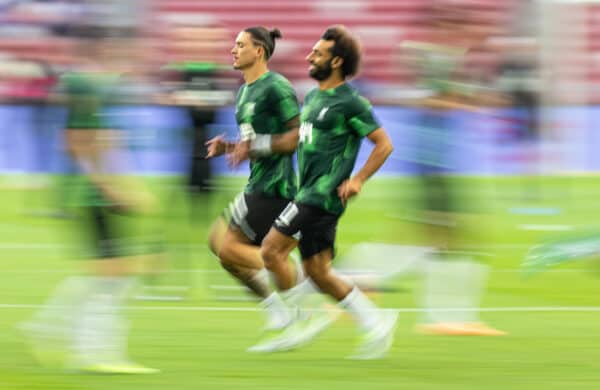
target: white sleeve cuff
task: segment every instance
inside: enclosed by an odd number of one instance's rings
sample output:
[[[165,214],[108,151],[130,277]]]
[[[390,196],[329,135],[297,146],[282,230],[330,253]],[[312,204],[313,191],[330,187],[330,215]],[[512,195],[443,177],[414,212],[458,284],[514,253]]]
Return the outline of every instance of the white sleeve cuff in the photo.
[[[255,137],[251,145],[251,152],[256,156],[263,156],[272,154],[271,144],[272,136],[267,134],[255,134]]]

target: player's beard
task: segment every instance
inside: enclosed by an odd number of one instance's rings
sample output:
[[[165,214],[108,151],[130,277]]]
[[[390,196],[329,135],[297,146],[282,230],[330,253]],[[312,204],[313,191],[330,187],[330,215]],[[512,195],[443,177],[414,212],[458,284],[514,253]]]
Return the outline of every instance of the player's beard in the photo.
[[[256,61],[254,60],[255,61],[251,61],[244,63],[238,63],[238,65],[233,65],[234,70],[238,70],[242,71],[251,67],[255,64]]]
[[[328,78],[329,78],[332,73],[332,69],[331,65],[333,58],[332,58],[329,60],[324,64],[320,66],[313,64],[312,63],[313,67],[309,72],[309,76],[318,81],[322,81],[327,79]]]

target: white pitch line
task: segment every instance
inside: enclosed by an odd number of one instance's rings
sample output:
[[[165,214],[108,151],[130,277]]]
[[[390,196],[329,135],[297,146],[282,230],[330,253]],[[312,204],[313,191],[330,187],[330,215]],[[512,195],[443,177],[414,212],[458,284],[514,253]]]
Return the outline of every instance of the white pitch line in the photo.
[[[77,269],[41,269],[33,270],[29,269],[25,270],[21,269],[11,270],[0,270],[0,274],[70,274],[77,274]],[[165,274],[195,273],[218,274],[226,274],[226,271],[222,270],[214,269],[194,269],[190,270],[168,270],[163,272]]]
[[[23,250],[46,250],[53,249],[58,250],[63,249],[76,248],[76,246],[63,243],[22,243],[17,242],[13,243],[0,243],[0,249]],[[467,245],[464,249],[471,250],[503,250],[524,249],[528,249],[532,247],[532,244],[490,244],[488,245]],[[174,249],[203,250],[208,248],[208,244],[197,243],[193,244],[169,244],[167,248]],[[339,246],[345,248],[351,247],[356,244],[344,243],[340,243]]]
[[[534,224],[522,224],[517,226],[522,230],[539,231],[570,231],[576,229],[572,226],[568,225],[554,225]]]
[[[7,274],[64,274],[66,275],[77,274],[76,269],[35,269],[37,270],[28,269],[0,270],[0,274],[4,275]],[[227,271],[216,269],[195,269],[187,270],[181,269],[179,270],[168,270],[164,271],[164,274],[184,274],[188,273],[193,274],[221,274],[225,275]],[[557,274],[581,273],[595,271],[597,269],[589,268],[578,268],[574,269],[549,269],[541,271],[540,274],[554,273]],[[517,274],[525,272],[521,269],[517,268],[502,268],[497,269],[491,269],[491,273],[515,273]],[[363,272],[366,270],[362,270],[359,272]],[[373,273],[377,273],[374,270]]]
[[[514,307],[499,307],[477,308],[446,308],[434,309],[412,308],[386,308],[385,311],[393,311],[407,313],[419,313],[427,311],[442,312],[511,312],[516,313],[539,312],[600,312],[600,306],[541,306],[521,307],[518,306]],[[263,311],[258,307],[236,307],[190,306],[183,306],[165,305],[163,306],[129,306],[125,308],[128,310],[151,311],[190,311],[213,312],[252,312]],[[42,307],[44,305],[32,304],[0,304],[0,309],[33,309]],[[331,309],[313,309],[316,311],[328,311]]]

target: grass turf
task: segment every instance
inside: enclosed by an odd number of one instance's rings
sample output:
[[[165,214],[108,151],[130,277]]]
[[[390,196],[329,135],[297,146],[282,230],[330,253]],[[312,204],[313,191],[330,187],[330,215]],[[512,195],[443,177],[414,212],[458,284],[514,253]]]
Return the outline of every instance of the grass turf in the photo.
[[[530,245],[546,239],[563,238],[595,229],[595,220],[600,212],[595,199],[600,187],[594,177],[544,178],[526,180],[518,178],[458,178],[460,196],[470,213],[464,219],[467,232],[462,239],[465,246],[483,254],[480,259],[493,267],[482,304],[483,308],[509,308],[505,311],[484,311],[481,317],[487,322],[510,333],[507,337],[487,338],[419,336],[412,331],[419,313],[403,311],[390,357],[380,361],[360,362],[343,359],[352,352],[355,328],[349,318],[343,317],[308,348],[284,354],[254,355],[244,351],[256,341],[262,321],[254,303],[220,301],[210,284],[233,284],[219,269],[205,244],[209,223],[242,185],[239,179],[224,179],[225,189],[210,197],[201,196],[194,219],[190,224],[188,203],[173,179],[151,179],[151,185],[168,206],[164,218],[148,222],[162,227],[177,272],[164,276],[170,282],[183,277],[188,267],[195,286],[189,299],[176,303],[132,301],[129,313],[132,324],[130,351],[133,359],[163,371],[154,376],[110,376],[76,375],[36,365],[14,325],[28,317],[64,276],[73,274],[85,263],[74,259],[73,221],[32,215],[33,211],[55,207],[55,193],[49,190],[26,190],[3,186],[0,207],[0,389],[230,389],[480,389],[596,389],[600,383],[600,337],[597,331],[600,320],[600,309],[569,311],[512,310],[517,307],[599,307],[600,285],[596,276],[594,259],[569,263],[529,279],[523,279],[517,268]],[[412,178],[378,178],[369,183],[341,221],[337,235],[341,255],[355,243],[367,241],[412,244],[426,241],[412,221],[416,194]],[[418,309],[414,299],[419,280],[406,278],[395,281],[396,292],[374,294],[373,298],[384,307]],[[546,227],[564,229],[556,231],[535,230]]]

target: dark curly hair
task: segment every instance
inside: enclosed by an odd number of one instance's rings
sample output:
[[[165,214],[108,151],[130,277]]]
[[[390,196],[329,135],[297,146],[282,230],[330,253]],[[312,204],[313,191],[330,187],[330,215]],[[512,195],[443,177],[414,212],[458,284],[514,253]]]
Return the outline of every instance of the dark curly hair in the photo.
[[[359,41],[342,25],[336,25],[328,28],[321,37],[322,40],[330,41],[334,41],[331,51],[333,57],[339,57],[343,59],[342,69],[342,74],[344,78],[355,76],[359,72],[361,57],[361,49]]]

